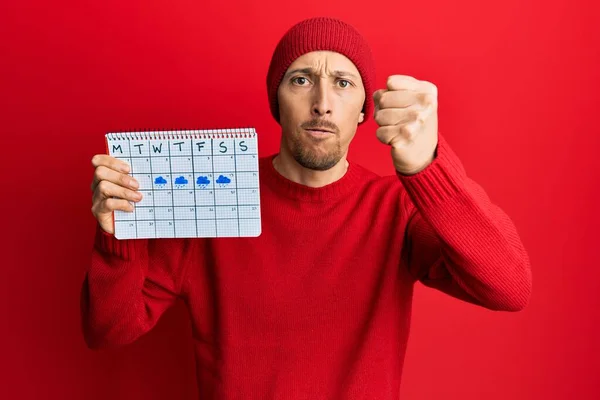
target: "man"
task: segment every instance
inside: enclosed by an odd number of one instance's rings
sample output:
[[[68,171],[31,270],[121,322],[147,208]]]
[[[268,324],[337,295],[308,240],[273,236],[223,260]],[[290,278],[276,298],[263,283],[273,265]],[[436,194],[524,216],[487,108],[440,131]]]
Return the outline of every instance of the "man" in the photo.
[[[271,112],[282,128],[280,153],[260,159],[262,234],[257,238],[118,240],[112,235],[112,211],[132,209],[128,201],[139,201],[135,183],[122,162],[104,155],[94,156],[93,212],[99,222],[92,260],[82,291],[83,328],[88,345],[92,348],[127,344],[149,331],[179,296],[189,308],[197,361],[197,378],[201,399],[397,399],[409,330],[413,287],[417,281],[463,300],[493,310],[518,311],[527,305],[531,289],[530,263],[511,219],[490,201],[483,189],[466,175],[463,167],[437,128],[437,89],[432,83],[397,74],[388,78],[387,88],[373,92],[374,70],[370,49],[362,36],[350,25],[332,18],[315,18],[300,22],[287,32],[276,47],[266,79]],[[390,147],[396,174],[383,178],[345,159],[357,127],[374,114],[379,139]]]

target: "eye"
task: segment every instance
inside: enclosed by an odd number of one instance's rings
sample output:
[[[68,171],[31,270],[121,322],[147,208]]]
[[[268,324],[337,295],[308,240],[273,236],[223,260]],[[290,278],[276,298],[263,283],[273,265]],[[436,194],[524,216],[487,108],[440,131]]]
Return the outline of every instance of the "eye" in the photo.
[[[298,84],[302,86],[306,83],[308,82],[307,78],[303,77],[299,76],[301,77],[296,77],[292,79],[292,83],[294,83]]]
[[[350,86],[351,84],[351,82],[347,80],[343,79],[339,80],[338,79],[338,83],[342,84],[341,86],[342,88],[346,88]]]

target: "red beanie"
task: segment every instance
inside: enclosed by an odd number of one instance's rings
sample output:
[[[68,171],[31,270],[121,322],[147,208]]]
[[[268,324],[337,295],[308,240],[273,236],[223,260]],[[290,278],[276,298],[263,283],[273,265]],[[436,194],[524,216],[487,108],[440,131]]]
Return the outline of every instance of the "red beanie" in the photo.
[[[363,123],[373,111],[373,86],[375,82],[375,69],[370,48],[364,37],[352,26],[342,21],[326,17],[316,17],[299,22],[288,30],[281,39],[276,47],[272,57],[267,76],[267,89],[271,112],[277,122],[279,122],[279,109],[277,95],[278,88],[285,73],[294,60],[306,53],[314,51],[332,51],[342,54],[352,61],[360,73],[365,90],[365,102],[363,107],[364,117]]]

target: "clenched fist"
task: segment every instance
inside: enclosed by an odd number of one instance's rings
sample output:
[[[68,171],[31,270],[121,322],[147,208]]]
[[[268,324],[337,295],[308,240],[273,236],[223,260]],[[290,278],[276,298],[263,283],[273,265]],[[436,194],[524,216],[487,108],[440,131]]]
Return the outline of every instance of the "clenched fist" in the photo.
[[[377,136],[380,141],[391,146],[391,153],[395,169],[405,175],[412,175],[424,169],[434,160],[438,137],[437,96],[437,87],[430,82],[418,80],[412,77],[403,75],[391,75],[387,81],[387,89],[380,89],[373,94],[375,106],[374,120],[380,126],[377,130]]]
[[[114,234],[113,210],[133,211],[133,206],[130,202],[139,202],[142,198],[142,194],[136,191],[139,187],[139,183],[132,177],[128,175],[129,167],[127,163],[107,155],[100,154],[94,156],[91,161],[95,169],[94,177],[91,186],[93,194],[92,200],[93,204],[91,210],[98,221],[102,229],[108,233]]]

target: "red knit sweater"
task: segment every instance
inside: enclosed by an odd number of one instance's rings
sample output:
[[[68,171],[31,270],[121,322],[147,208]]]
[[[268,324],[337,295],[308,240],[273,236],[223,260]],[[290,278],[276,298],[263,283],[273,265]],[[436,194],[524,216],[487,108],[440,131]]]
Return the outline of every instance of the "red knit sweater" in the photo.
[[[99,229],[82,293],[83,331],[90,348],[128,344],[151,329],[165,310],[179,297],[185,299],[192,324],[197,364],[197,378],[201,399],[314,399],[398,399],[402,369],[409,331],[413,285],[418,281],[458,298],[494,310],[518,311],[527,305],[532,285],[529,260],[511,219],[492,202],[481,187],[467,176],[459,160],[440,134],[436,158],[426,169],[412,176],[394,175],[382,178],[352,162],[343,178],[322,188],[310,188],[285,179],[272,166],[272,156],[260,159],[262,234],[257,238],[118,240]]]

